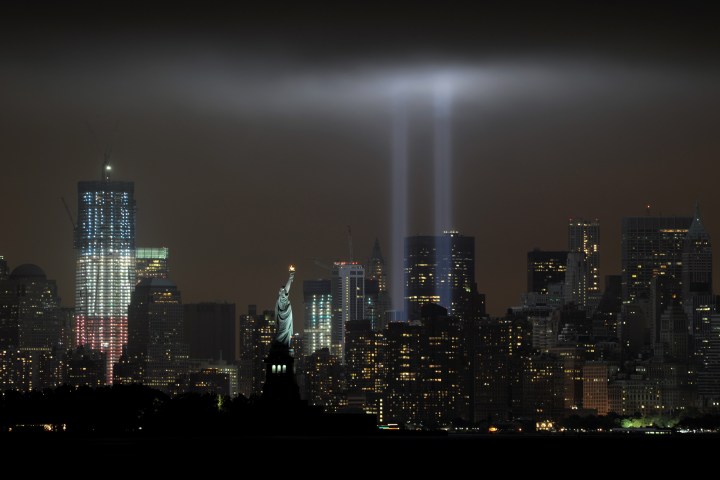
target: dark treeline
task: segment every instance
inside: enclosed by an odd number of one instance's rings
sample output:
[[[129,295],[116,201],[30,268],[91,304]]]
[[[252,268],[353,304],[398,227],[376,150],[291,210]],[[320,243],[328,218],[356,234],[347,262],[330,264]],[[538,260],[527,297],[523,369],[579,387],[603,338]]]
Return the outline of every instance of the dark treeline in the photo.
[[[358,434],[368,434],[376,431],[373,417],[362,415],[326,415],[321,409],[303,404],[268,404],[257,398],[247,399],[241,396],[234,399],[213,394],[190,393],[172,397],[151,388],[139,385],[118,385],[93,389],[86,387],[77,388],[65,386],[50,390],[25,392],[6,391],[0,394],[0,433],[42,430],[44,425],[52,426],[53,430],[76,434],[111,435],[187,435],[210,434],[245,435],[272,434],[323,434],[340,432]]]

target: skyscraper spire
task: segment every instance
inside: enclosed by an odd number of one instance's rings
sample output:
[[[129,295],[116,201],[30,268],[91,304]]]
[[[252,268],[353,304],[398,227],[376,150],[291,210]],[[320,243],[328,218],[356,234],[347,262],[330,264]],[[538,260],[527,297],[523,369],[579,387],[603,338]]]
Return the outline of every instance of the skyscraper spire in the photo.
[[[105,182],[109,182],[111,177],[112,168],[109,160],[109,156],[106,152],[104,161],[101,170],[101,179]]]
[[[709,239],[709,236],[706,231],[702,222],[699,201],[696,201],[695,207],[695,211],[693,216],[693,220],[690,227],[688,232],[687,239]]]

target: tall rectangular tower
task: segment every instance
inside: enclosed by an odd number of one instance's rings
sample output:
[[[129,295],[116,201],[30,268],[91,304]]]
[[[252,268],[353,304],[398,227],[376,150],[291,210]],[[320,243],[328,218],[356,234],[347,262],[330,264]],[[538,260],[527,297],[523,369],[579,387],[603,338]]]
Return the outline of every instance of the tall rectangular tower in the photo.
[[[702,368],[706,367],[711,342],[712,328],[712,322],[711,318],[717,308],[712,286],[712,247],[711,240],[704,226],[700,213],[699,205],[696,205],[695,213],[685,241],[682,257],[682,296],[684,308],[690,322],[690,331],[692,338],[693,353]]]
[[[303,335],[304,341],[304,355],[309,356],[319,349],[331,347],[331,324],[333,311],[332,307],[331,284],[330,280],[318,279],[320,280],[308,280],[303,282],[304,305],[305,311]]]
[[[134,186],[132,182],[110,180],[111,166],[105,161],[101,181],[82,181],[78,183],[78,220],[75,232],[74,247],[76,255],[76,343],[105,352],[107,365],[106,381],[112,383],[113,366],[118,360],[127,341],[127,313],[132,291],[135,285],[135,213]]]
[[[630,217],[622,219],[622,293],[623,303],[634,303],[640,300],[650,299],[651,281],[654,276],[668,276],[680,281],[682,276],[682,258],[686,237],[693,218],[689,217]]]
[[[581,219],[570,219],[568,226],[568,246],[569,252],[582,254],[584,263],[583,270],[577,278],[577,282],[572,288],[576,290],[581,288],[586,292],[577,296],[581,298],[585,298],[592,308],[596,308],[602,294],[600,287],[600,228],[598,220],[588,221]],[[584,302],[580,306],[584,308],[586,306]],[[575,260],[580,264],[579,259]]]
[[[463,302],[476,294],[474,237],[461,235],[455,231],[448,231],[439,236],[413,236],[405,238],[405,300],[407,315],[419,318],[420,307],[427,303],[436,303],[447,309],[450,315],[457,315],[463,308]]]
[[[365,305],[364,276],[364,267],[357,262],[335,262],[332,271],[331,291],[332,301],[331,348],[331,353],[341,358],[344,364],[345,330],[345,325],[348,321],[364,319],[365,313],[364,309]]]
[[[127,352],[130,357],[138,362],[141,368],[143,384],[168,393],[173,382],[183,373],[187,373],[188,361],[188,349],[183,337],[183,307],[180,293],[174,283],[168,280],[155,278],[147,278],[140,282],[134,290],[129,308],[128,330],[129,336]]]

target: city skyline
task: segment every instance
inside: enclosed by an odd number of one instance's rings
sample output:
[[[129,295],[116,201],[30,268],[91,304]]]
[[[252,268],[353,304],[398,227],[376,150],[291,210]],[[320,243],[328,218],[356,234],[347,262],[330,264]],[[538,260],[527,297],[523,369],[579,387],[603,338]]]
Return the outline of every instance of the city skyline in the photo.
[[[701,7],[660,1],[646,4],[535,2],[526,6],[487,1],[466,12],[450,4],[357,6],[315,11],[310,5],[209,8],[182,4],[138,10],[129,3],[38,5],[11,0],[0,16],[0,219],[0,433],[51,432],[132,439],[218,433],[229,437],[343,435],[500,438],[538,433],[578,439],[649,433],[697,438],[720,434],[720,267],[712,246],[720,236],[720,196],[715,195],[720,168],[720,67],[716,25]]]
[[[8,160],[0,215],[14,234],[0,236],[0,253],[14,266],[34,262],[56,281],[65,306],[73,299],[72,232],[60,198],[72,205],[76,181],[93,178],[108,151],[118,180],[134,181],[137,205],[137,244],[169,247],[172,276],[188,302],[231,301],[242,311],[247,303],[269,308],[273,290],[289,263],[297,264],[299,281],[327,277],[314,261],[349,260],[346,225],[352,225],[355,260],[366,261],[376,236],[392,268],[391,111],[383,94],[399,85],[408,90],[408,234],[435,234],[433,167],[433,87],[447,80],[454,88],[450,113],[453,164],[451,184],[452,228],[476,239],[476,280],[493,316],[520,302],[526,275],[525,254],[536,247],[550,251],[566,249],[566,223],[570,217],[598,218],[603,229],[601,276],[620,273],[620,229],[622,217],[643,216],[648,203],[653,214],[688,216],[699,199],[709,236],[720,239],[720,226],[715,220],[720,201],[714,194],[713,163],[720,149],[715,131],[719,101],[718,69],[701,54],[713,48],[696,26],[699,16],[675,17],[673,11],[628,11],[620,34],[602,25],[617,12],[600,9],[594,19],[565,23],[572,11],[548,23],[563,28],[523,39],[512,39],[513,14],[494,7],[502,21],[482,31],[472,21],[421,9],[397,31],[391,28],[402,13],[394,12],[384,21],[360,13],[331,27],[317,20],[278,24],[268,12],[247,15],[267,27],[238,33],[233,22],[203,17],[197,26],[181,14],[169,17],[152,35],[150,25],[123,17],[99,22],[105,29],[21,15],[2,35],[15,37],[2,48],[13,50],[2,67],[0,157]],[[271,218],[287,217],[293,237],[282,258],[276,254],[283,231]],[[377,36],[366,44],[352,37],[370,21]],[[29,38],[25,28],[31,20],[47,26],[47,34]],[[588,33],[571,47],[566,42],[582,24]],[[439,27],[421,39],[417,36],[434,16]],[[360,188],[350,198],[342,196],[347,178]],[[190,40],[176,31],[187,25],[197,36]],[[519,16],[517,27],[532,25],[530,13]],[[336,46],[322,46],[322,38],[336,38]],[[129,36],[128,24],[147,36]],[[303,299],[300,290],[290,293],[295,304]],[[635,23],[646,15],[658,22]],[[677,187],[668,190],[667,178],[677,181]],[[221,280],[210,287],[207,277]]]

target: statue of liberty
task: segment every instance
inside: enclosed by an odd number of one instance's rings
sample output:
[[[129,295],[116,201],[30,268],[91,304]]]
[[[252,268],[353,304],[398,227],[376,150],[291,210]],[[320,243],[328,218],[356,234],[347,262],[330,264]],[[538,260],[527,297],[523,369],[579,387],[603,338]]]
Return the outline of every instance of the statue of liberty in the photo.
[[[293,335],[293,317],[292,310],[289,298],[289,291],[295,275],[295,268],[291,265],[289,268],[289,278],[286,284],[280,288],[278,297],[275,308],[275,314],[277,330],[276,332],[275,341],[288,347],[290,346],[290,342]]]

